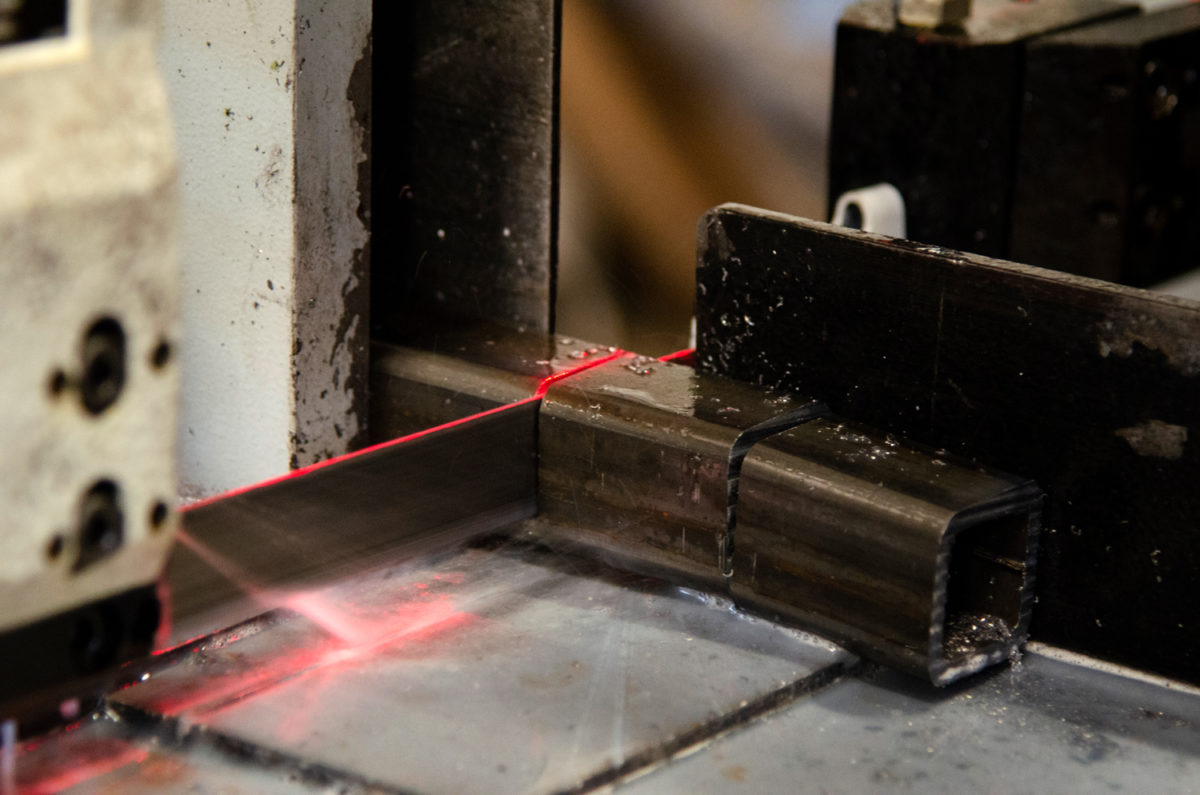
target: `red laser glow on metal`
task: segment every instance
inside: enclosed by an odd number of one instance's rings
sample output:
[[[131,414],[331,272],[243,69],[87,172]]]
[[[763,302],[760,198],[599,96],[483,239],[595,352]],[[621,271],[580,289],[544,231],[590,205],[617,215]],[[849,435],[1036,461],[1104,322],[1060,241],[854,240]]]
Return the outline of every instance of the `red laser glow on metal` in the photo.
[[[235,489],[180,507],[180,511],[185,513],[215,502],[295,478],[301,477],[317,470],[449,429],[541,399],[552,384],[612,360],[625,353],[617,349],[605,355],[586,361],[572,368],[547,376],[540,381],[534,394],[528,398],[451,421],[349,453],[312,464],[264,481]]]
[[[624,350],[615,349],[605,355],[598,358],[588,360],[570,369],[544,377],[539,384],[535,393],[536,398],[542,398],[552,385],[557,382],[571,377],[579,373],[593,368],[613,360],[625,354]]]
[[[176,538],[215,569],[219,571],[267,609],[283,606],[288,607],[304,615],[331,635],[346,643],[359,646],[368,637],[379,638],[373,628],[365,628],[346,621],[320,601],[319,595],[273,591],[257,585],[249,573],[181,529]],[[449,429],[541,399],[553,384],[613,360],[625,354],[621,349],[614,349],[604,355],[588,359],[575,366],[542,379],[531,397],[452,421],[299,469],[266,481],[237,489],[181,508],[185,512],[214,502],[305,475],[325,467]],[[159,648],[153,654],[158,657],[183,648],[202,640],[203,635],[168,648]]]
[[[233,490],[180,507],[182,513],[199,508],[217,501],[232,497],[288,480],[300,477],[323,468],[366,455],[471,422],[477,419],[493,415],[538,400],[541,395],[537,395],[425,429],[385,442],[380,443],[349,453],[312,464],[289,472],[283,475]]]
[[[688,348],[658,357],[659,362],[674,362],[683,365],[691,366],[694,362],[695,352],[695,348]]]
[[[209,659],[204,666],[204,674],[196,687],[180,687],[178,680],[166,679],[162,685],[153,677],[134,690],[134,702],[141,708],[167,715],[210,715],[282,683],[331,671],[338,666],[355,663],[377,653],[417,647],[442,633],[473,623],[478,617],[458,609],[450,594],[430,594],[426,591],[417,593],[417,597],[368,617],[354,614],[355,606],[343,604],[324,593],[295,594],[288,605],[308,618],[319,616],[320,633],[313,633],[298,647],[294,645],[247,662],[263,652],[250,649],[238,654],[237,664],[222,666],[219,656]],[[220,638],[222,647],[236,641],[231,638]],[[336,635],[329,627],[338,627]]]

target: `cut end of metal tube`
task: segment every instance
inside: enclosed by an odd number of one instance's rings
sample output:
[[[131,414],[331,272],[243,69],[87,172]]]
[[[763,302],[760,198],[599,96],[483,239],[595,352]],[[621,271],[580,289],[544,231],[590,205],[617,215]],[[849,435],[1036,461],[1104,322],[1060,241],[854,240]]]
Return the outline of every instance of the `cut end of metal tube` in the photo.
[[[941,686],[1007,659],[1015,659],[1027,637],[1032,604],[1040,496],[977,513],[968,512],[955,518],[947,530],[939,559],[930,636],[929,671],[932,682]]]

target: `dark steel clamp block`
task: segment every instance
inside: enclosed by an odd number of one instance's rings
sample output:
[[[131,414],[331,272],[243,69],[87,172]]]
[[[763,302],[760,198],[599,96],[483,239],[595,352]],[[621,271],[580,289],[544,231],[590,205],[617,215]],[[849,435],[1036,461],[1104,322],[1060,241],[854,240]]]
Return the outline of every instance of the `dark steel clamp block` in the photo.
[[[816,629],[868,657],[945,684],[1010,656],[1027,637],[1041,493],[1033,482],[989,471],[829,415],[821,403],[754,387],[680,366],[626,356],[551,387],[544,401],[539,426],[539,521],[530,532],[552,542],[596,550],[620,565],[728,592],[736,602]]]

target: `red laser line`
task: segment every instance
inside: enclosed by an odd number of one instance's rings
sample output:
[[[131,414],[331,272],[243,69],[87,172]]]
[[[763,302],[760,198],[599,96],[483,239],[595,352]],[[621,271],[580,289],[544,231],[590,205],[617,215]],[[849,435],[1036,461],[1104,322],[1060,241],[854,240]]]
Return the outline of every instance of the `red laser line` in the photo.
[[[181,507],[182,512],[193,510],[215,502],[306,475],[323,468],[388,448],[485,417],[541,399],[538,394],[528,398],[451,421],[339,456],[321,461],[257,483],[242,487]]]
[[[690,359],[695,355],[695,348],[688,348],[658,357],[658,360],[662,362],[669,362],[680,361],[681,364],[688,364]]]
[[[613,360],[625,354],[620,348],[615,350],[599,358],[590,360],[570,369],[543,378],[539,384],[535,393],[535,397],[542,398],[553,384],[582,372]]]
[[[553,384],[624,355],[624,351],[618,349],[601,357],[587,360],[569,369],[547,376],[540,381],[533,395],[527,398],[454,420],[336,457],[324,460],[257,483],[237,488],[181,507],[180,511],[185,512],[252,491],[306,475],[323,468],[414,440],[518,407],[541,399]]]

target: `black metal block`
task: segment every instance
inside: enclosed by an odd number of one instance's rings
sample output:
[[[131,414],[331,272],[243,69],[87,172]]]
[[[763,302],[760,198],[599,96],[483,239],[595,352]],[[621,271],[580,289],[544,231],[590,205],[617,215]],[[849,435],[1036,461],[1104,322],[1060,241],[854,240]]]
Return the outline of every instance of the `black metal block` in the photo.
[[[293,472],[279,479],[188,508],[165,574],[176,619],[190,622],[209,612],[220,612],[225,624],[255,616],[289,590],[316,586],[370,567],[379,556],[414,555],[447,548],[465,539],[533,515],[536,508],[536,456],[537,402],[531,398],[460,422]]]
[[[1028,44],[1014,197],[1011,250],[1006,255],[1015,260],[1141,286],[1156,284],[1200,263],[1200,9],[1193,5],[1152,14],[1138,15],[1037,39]]]
[[[1007,251],[1012,177],[1016,162],[1016,131],[1019,118],[1022,54],[1019,43],[976,44],[961,37],[918,33],[887,25],[876,26],[843,21],[837,32],[834,97],[830,136],[829,178],[830,208],[840,193],[886,181],[896,187],[905,199],[909,238],[999,256]]]
[[[557,99],[560,0],[474,0],[450,3],[431,0],[403,3],[375,1],[375,18],[371,311],[373,339],[407,343],[414,332],[481,320],[543,332],[552,328],[557,225]]]
[[[1118,3],[1083,0],[1058,3],[979,2],[965,30],[914,30],[898,25],[888,3],[871,0],[850,7],[839,26],[830,154],[830,197],[880,182],[895,184],[905,199],[909,239],[1138,286],[1156,283],[1198,265],[1200,250],[1200,7],[1190,6],[1148,13]]]

